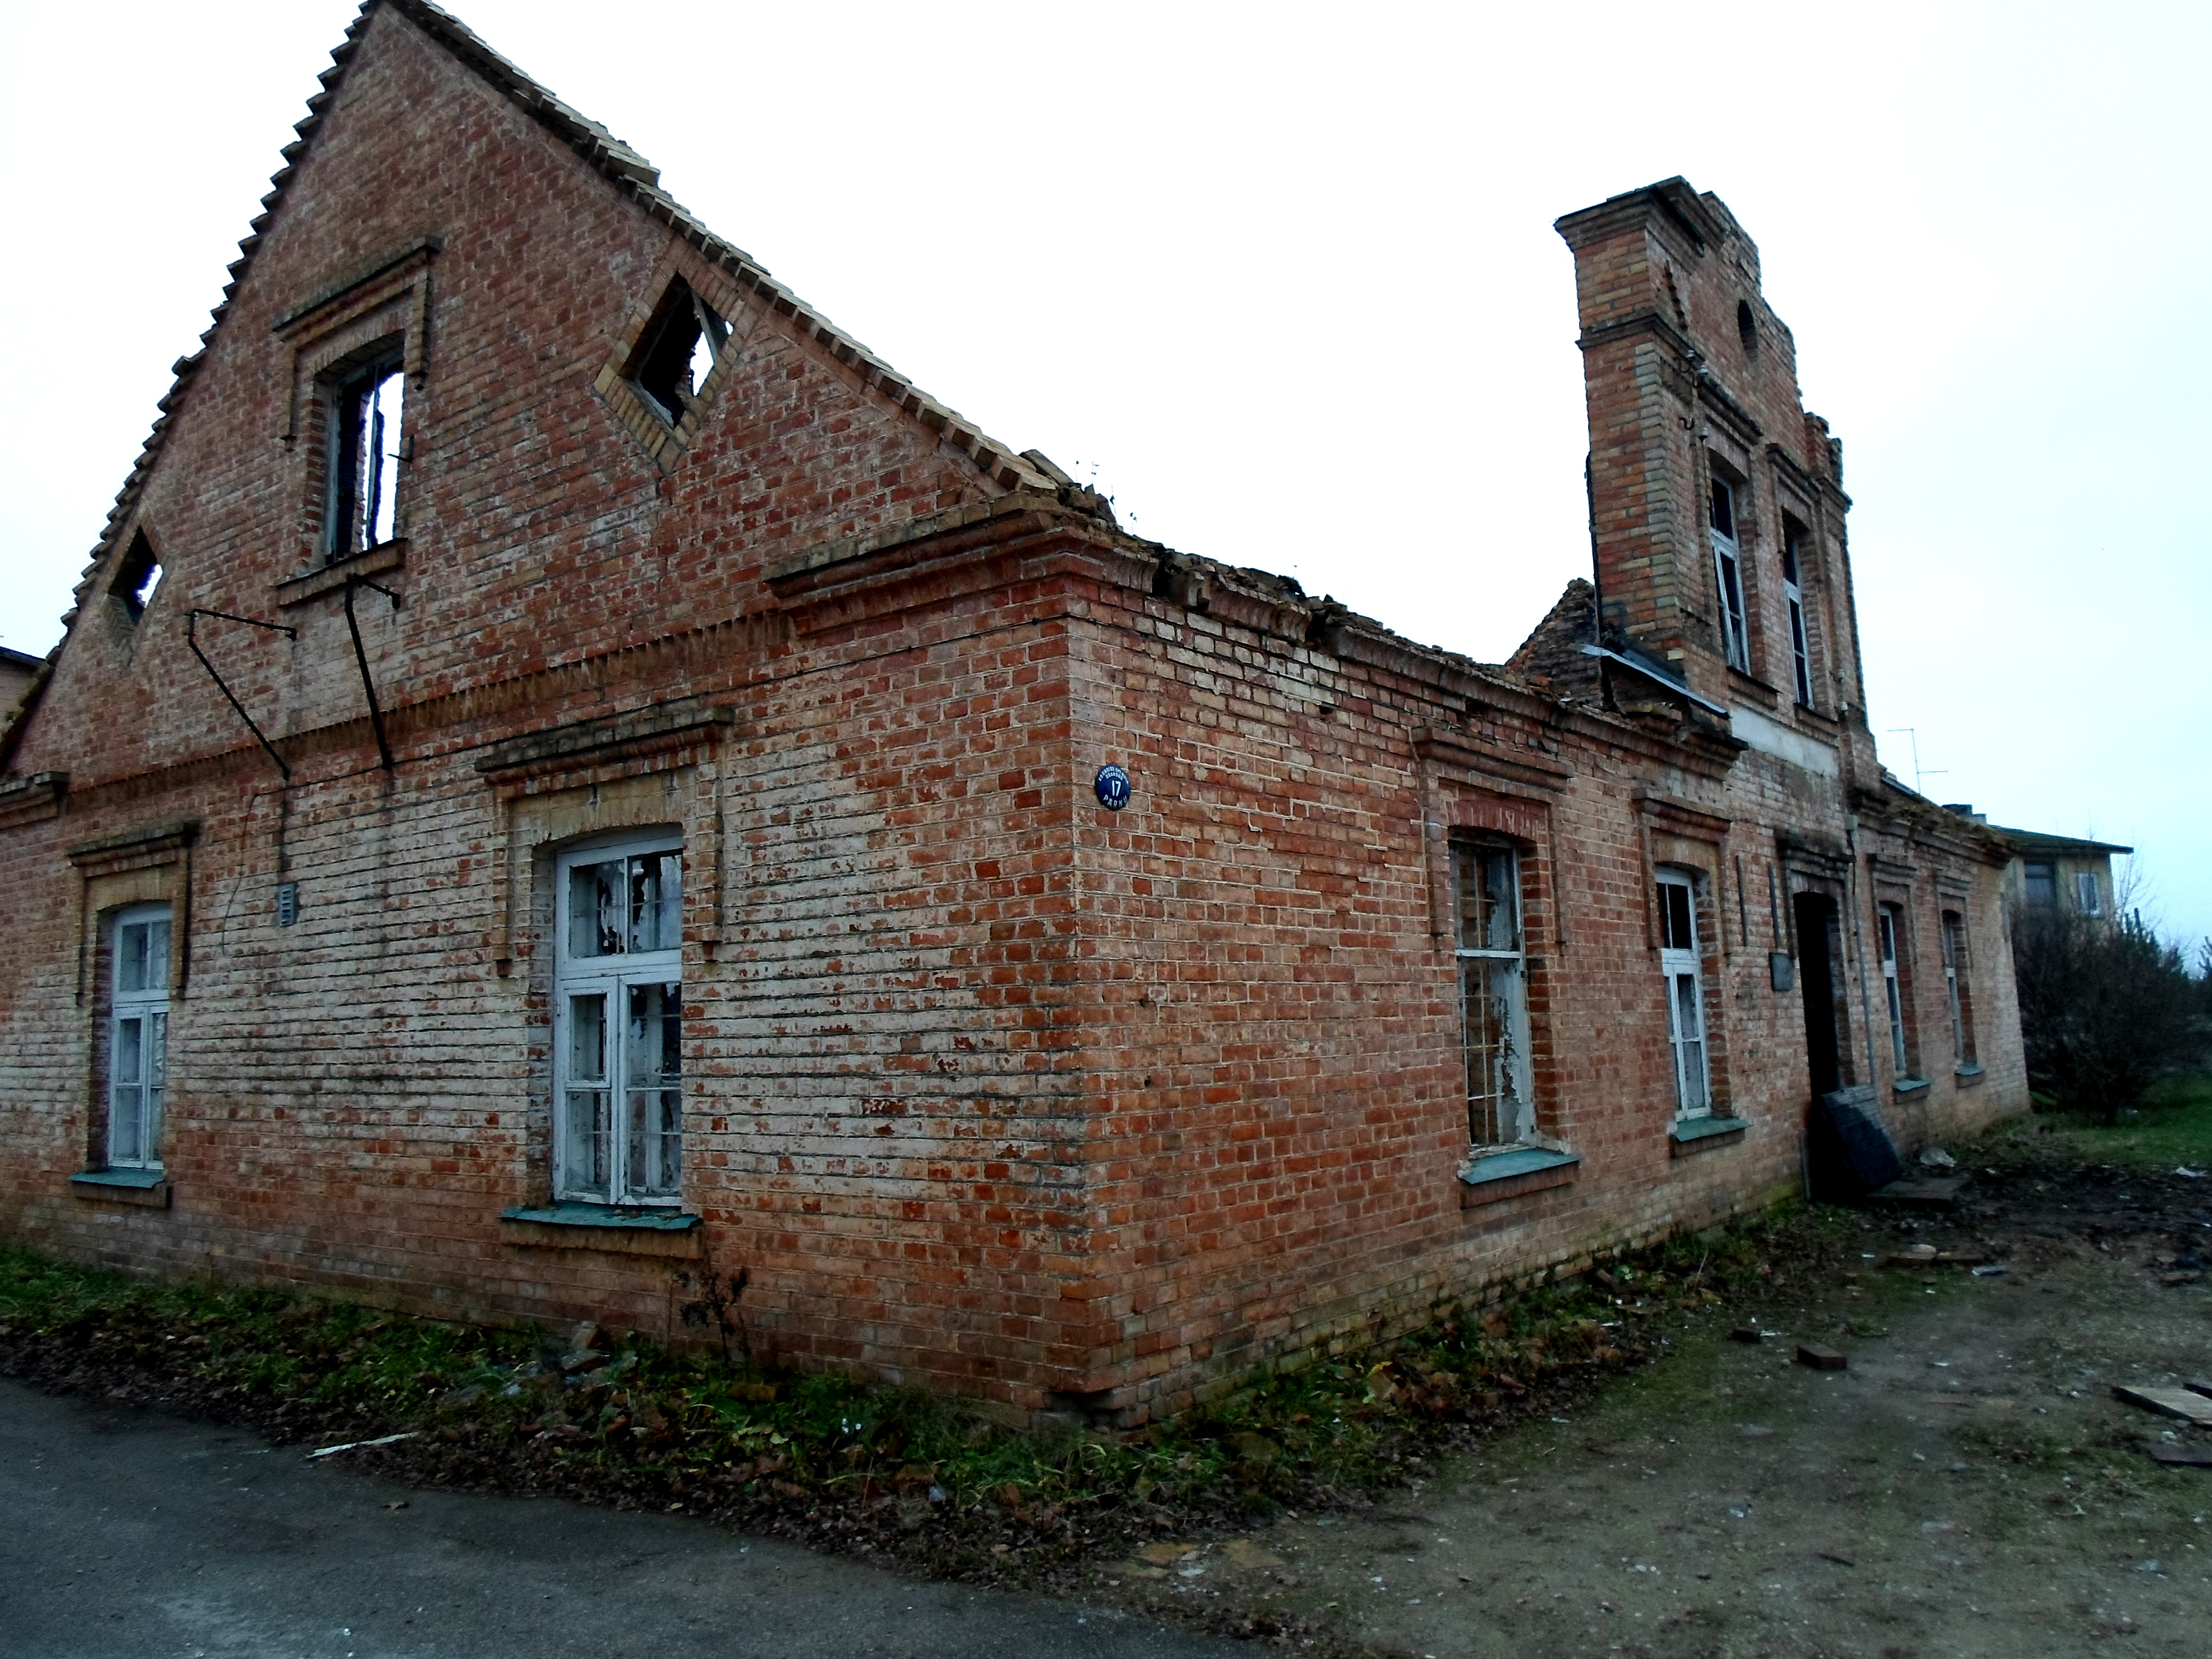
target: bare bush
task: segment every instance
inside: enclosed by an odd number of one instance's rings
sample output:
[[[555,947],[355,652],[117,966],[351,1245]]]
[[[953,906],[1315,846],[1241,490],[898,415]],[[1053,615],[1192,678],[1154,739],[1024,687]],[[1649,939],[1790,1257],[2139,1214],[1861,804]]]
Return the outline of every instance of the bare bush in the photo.
[[[2109,1125],[2141,1100],[2156,1080],[2204,1057],[2204,984],[2191,976],[2180,951],[2161,942],[2133,910],[2114,922],[2055,909],[2019,911],[2014,918],[2014,950],[2025,1056],[2031,1086],[2070,1109],[2095,1114]]]

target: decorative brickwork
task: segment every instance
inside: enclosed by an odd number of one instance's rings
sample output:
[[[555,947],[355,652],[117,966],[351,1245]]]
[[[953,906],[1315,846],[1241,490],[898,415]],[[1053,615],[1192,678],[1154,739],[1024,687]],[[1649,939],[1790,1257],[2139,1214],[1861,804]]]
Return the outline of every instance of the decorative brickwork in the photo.
[[[1017,456],[918,392],[674,205],[644,160],[539,89],[423,0],[371,0],[337,57],[199,355],[186,362],[108,527],[63,646],[0,746],[0,884],[15,900],[0,947],[0,1211],[18,1238],[126,1267],[302,1282],[429,1312],[518,1321],[592,1317],[682,1340],[675,1273],[745,1268],[753,1337],[796,1360],[979,1394],[1013,1413],[1076,1409],[1128,1421],[1179,1407],[1260,1360],[1314,1352],[1794,1189],[1811,1082],[1805,982],[1817,968],[1844,1080],[1876,1083],[1906,1147],[2025,1104],[1992,833],[1905,793],[1878,769],[1862,702],[1837,449],[1797,405],[1790,336],[1759,298],[1755,250],[1720,204],[1674,179],[1571,216],[1589,374],[1596,564],[1504,668],[1411,643],[1285,580],[1134,538],[1041,456]],[[682,1204],[672,1211],[590,1211],[561,1191],[554,965],[563,851],[642,833],[682,847]],[[161,1199],[95,1179],[105,916],[154,900],[178,912]],[[1455,836],[1516,851],[1530,1133],[1515,1146],[1471,1150],[1450,866]],[[372,346],[405,368],[398,539],[331,564],[316,538],[328,368]],[[1712,1127],[1680,1126],[1653,888],[1662,866],[1694,881]],[[678,276],[729,331],[679,419],[665,419],[624,375]],[[1894,1096],[1873,941],[1877,900],[1902,912],[1926,1087]],[[1721,654],[1705,505],[1717,475],[1734,488],[1749,672]],[[1954,1078],[1939,941],[1943,912],[1963,919],[1979,1071]],[[165,574],[135,623],[93,602],[143,532]],[[1796,697],[1781,570],[1795,535],[1814,695]],[[1109,763],[1133,784],[1118,812],[1091,790]],[[283,777],[222,692],[269,735]]]

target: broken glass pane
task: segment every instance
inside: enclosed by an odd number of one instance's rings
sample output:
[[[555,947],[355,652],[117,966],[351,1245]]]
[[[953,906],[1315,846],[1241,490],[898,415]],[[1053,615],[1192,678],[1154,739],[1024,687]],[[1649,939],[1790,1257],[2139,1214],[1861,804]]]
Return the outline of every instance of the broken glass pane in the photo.
[[[679,981],[638,983],[627,988],[626,1073],[628,1184],[633,1196],[673,1197],[680,1185],[681,1055],[682,1012]]]
[[[606,993],[594,992],[569,997],[562,1152],[563,1195],[605,1199],[610,1196],[611,1097],[607,1076]]]

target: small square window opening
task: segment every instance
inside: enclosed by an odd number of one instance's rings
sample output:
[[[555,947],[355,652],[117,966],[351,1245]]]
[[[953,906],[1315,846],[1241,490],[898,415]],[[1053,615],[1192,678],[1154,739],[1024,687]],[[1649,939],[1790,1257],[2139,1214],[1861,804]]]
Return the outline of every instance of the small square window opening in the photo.
[[[679,422],[697,396],[730,338],[730,325],[679,278],[672,282],[633,357],[629,379],[671,424]]]
[[[109,590],[133,623],[143,616],[162,580],[163,570],[149,542],[143,532],[137,533],[119,565]]]
[[[2024,863],[2022,868],[2024,902],[2031,908],[2050,908],[2057,902],[2057,867],[2052,862],[2031,860]]]

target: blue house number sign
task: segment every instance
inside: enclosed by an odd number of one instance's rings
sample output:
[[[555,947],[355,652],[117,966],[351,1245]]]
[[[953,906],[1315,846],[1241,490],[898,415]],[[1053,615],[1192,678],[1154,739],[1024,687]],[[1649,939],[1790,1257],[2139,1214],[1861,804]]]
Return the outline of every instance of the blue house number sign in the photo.
[[[1120,765],[1109,763],[1099,769],[1094,781],[1094,791],[1099,803],[1109,811],[1119,811],[1127,805],[1131,797],[1131,782],[1127,774]]]

